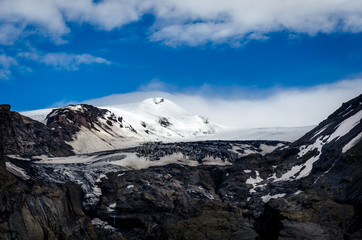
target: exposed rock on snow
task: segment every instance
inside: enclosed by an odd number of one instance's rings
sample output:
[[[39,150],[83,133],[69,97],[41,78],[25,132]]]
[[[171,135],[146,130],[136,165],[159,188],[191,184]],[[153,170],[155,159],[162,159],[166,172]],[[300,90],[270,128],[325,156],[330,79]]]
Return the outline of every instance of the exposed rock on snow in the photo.
[[[151,142],[128,148],[66,157],[49,157],[45,150],[39,152],[39,157],[32,155],[27,157],[16,153],[8,154],[9,168],[21,176],[25,174],[36,181],[23,181],[17,185],[16,194],[26,196],[29,215],[33,217],[40,227],[38,232],[43,234],[42,229],[59,236],[64,226],[71,237],[78,238],[82,231],[88,234],[86,239],[167,239],[171,236],[177,239],[197,238],[208,239],[360,239],[361,233],[362,179],[360,175],[362,167],[361,119],[362,95],[345,104],[328,118],[303,137],[294,143],[259,141],[215,141],[167,143]],[[72,126],[77,126],[76,134],[87,131],[106,143],[111,143],[104,136],[118,137],[122,134],[153,136],[152,131],[161,131],[161,136],[182,139],[193,132],[188,128],[181,131],[180,122],[173,117],[183,112],[164,99],[155,98],[123,109],[124,113],[96,109],[86,106],[72,106],[54,111],[49,117],[52,128],[47,129],[62,136],[71,136],[70,142],[75,142]],[[69,181],[77,183],[83,192],[83,206],[91,218],[85,218],[80,204],[80,194],[76,200],[73,192],[80,192],[80,188],[68,187],[61,190],[56,190]],[[54,206],[60,206],[55,196],[61,196],[61,203],[68,207],[59,216],[76,216],[76,224],[66,217],[60,217],[61,227],[53,220],[59,218]],[[30,187],[33,182],[42,183],[46,181],[57,183],[37,185],[35,195],[30,197],[18,189],[22,187],[33,194]],[[22,212],[12,216],[11,221],[19,224],[32,221],[18,221],[15,217],[28,212],[22,208]],[[6,205],[0,207],[9,213],[16,211],[8,204],[13,201],[3,201]],[[141,110],[150,114],[147,118],[152,120],[138,119]],[[190,118],[201,120],[198,124],[211,125],[204,118]],[[160,125],[160,118],[165,118],[170,124],[165,126]],[[4,163],[0,168],[0,178],[6,169]],[[3,219],[7,214],[1,214],[0,221],[9,222]],[[0,180],[0,188],[6,182]],[[134,114],[133,119],[126,119]],[[68,209],[75,209],[75,214]],[[18,228],[11,231],[22,231]]]

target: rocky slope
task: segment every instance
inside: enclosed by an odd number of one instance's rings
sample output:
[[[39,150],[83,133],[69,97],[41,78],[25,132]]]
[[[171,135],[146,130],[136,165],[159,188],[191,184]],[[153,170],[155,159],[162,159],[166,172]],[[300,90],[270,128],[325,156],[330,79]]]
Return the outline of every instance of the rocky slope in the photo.
[[[8,240],[13,239],[35,240],[42,239],[99,239],[89,217],[84,212],[82,208],[82,198],[83,194],[79,186],[73,183],[59,184],[30,180],[24,181],[14,176],[6,170],[2,139],[8,140],[4,138],[0,130],[0,239],[4,239]]]
[[[68,156],[74,154],[72,147],[64,142],[64,137],[53,131],[48,127],[37,121],[35,121],[16,112],[10,111],[10,105],[0,105],[0,132],[2,133],[5,150],[4,148],[5,154],[20,154],[24,156],[34,156],[38,155],[57,156]]]
[[[37,197],[41,198],[43,203],[55,200],[52,196],[68,201],[65,205],[75,201],[77,211],[63,215],[78,218],[77,226],[66,217],[59,221],[67,230],[68,235],[52,230],[56,238],[69,239],[78,238],[78,232],[87,231],[87,238],[144,239],[362,239],[362,144],[361,140],[362,124],[362,95],[344,104],[328,118],[303,137],[294,143],[258,141],[214,141],[185,143],[148,143],[137,147],[68,157],[23,157],[8,155],[8,169],[23,177],[28,175],[29,181],[16,180],[26,187],[26,191],[34,192],[28,207],[37,204]],[[82,126],[92,129],[92,123],[100,119],[97,114],[72,116],[66,112],[55,114],[54,129],[67,129],[66,125]],[[29,213],[38,223],[42,213],[49,220],[56,212],[50,207],[38,207],[38,211]],[[77,189],[83,193],[82,200],[71,200],[81,193],[61,195],[69,188],[68,180],[77,183],[82,187]],[[8,227],[0,232],[8,234],[19,234],[20,230]],[[10,203],[2,208],[4,212],[15,212],[14,203]],[[47,222],[41,222],[43,233],[52,229]],[[9,215],[4,215],[3,222],[10,222]],[[37,185],[39,191],[29,190],[31,186]],[[9,190],[2,190],[9,199]],[[12,200],[19,199],[26,199],[26,194]],[[40,239],[45,239],[48,235],[39,235]],[[93,126],[100,130],[98,123]],[[61,115],[66,115],[63,122]],[[60,192],[57,196],[53,191]],[[72,125],[66,119],[71,119]]]

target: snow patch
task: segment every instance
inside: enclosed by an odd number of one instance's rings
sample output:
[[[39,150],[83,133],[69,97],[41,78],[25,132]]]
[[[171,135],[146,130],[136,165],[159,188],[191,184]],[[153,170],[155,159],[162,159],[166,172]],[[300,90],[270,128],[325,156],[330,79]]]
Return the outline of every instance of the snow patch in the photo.
[[[272,152],[276,149],[282,147],[286,146],[285,145],[285,144],[280,143],[275,146],[271,145],[261,144],[259,148],[262,150],[261,154],[264,155]]]
[[[116,210],[114,208],[116,207],[116,203],[114,203],[110,204],[107,208],[106,206],[107,209],[107,212],[113,212]]]
[[[362,133],[359,133],[359,134],[348,142],[342,149],[342,153],[345,153],[355,145],[362,139]]]
[[[23,169],[10,162],[6,162],[5,165],[6,163],[6,169],[13,174],[23,179],[24,180],[29,180],[30,178],[27,174],[27,172]]]
[[[245,183],[247,184],[251,184],[253,186],[252,189],[249,190],[249,194],[250,193],[256,192],[255,189],[260,182],[264,181],[264,179],[260,178],[259,173],[259,171],[255,171],[256,173],[256,178],[252,178],[251,176],[247,179]]]
[[[308,146],[304,146],[300,147],[300,151],[298,154],[299,158],[303,157],[305,154],[316,149],[318,152],[318,154],[310,158],[304,163],[299,165],[293,166],[291,170],[290,170],[284,174],[279,178],[274,179],[275,182],[280,181],[287,181],[300,179],[305,177],[309,175],[313,167],[314,162],[315,162],[320,159],[319,158],[321,154],[321,150],[323,146],[323,139],[322,141],[323,136],[320,136],[315,142],[314,144]]]
[[[269,202],[271,198],[272,199],[275,199],[283,197],[287,194],[285,193],[281,193],[283,194],[279,194],[271,195],[269,194],[261,197],[262,201],[265,203]]]
[[[299,190],[297,191],[292,195],[297,195],[303,192],[304,191]]]
[[[362,115],[362,110],[352,116],[342,122],[329,138],[328,137],[327,143],[328,143],[335,139],[337,140],[345,135],[349,132],[361,121]]]
[[[112,131],[113,135],[105,131],[100,127],[97,128],[99,131],[89,129],[82,126],[79,131],[75,136],[74,140],[66,143],[72,146],[76,154],[80,154],[110,150],[137,146],[141,143],[141,139],[137,139],[134,133],[123,134]],[[124,137],[127,136],[127,138]]]
[[[320,130],[315,133],[310,140],[314,139],[314,138],[323,132],[329,125],[328,123],[327,125]]]

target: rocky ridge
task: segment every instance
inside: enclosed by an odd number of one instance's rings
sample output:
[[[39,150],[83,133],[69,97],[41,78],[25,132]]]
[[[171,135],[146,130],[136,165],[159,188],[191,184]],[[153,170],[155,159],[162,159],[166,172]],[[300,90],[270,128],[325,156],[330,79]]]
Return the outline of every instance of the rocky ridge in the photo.
[[[42,122],[53,131],[53,135],[60,137],[73,147],[73,151],[78,154],[89,153],[116,149],[134,146],[142,142],[149,141],[177,141],[181,139],[193,138],[213,134],[221,127],[211,122],[206,118],[201,116],[189,114],[184,110],[174,103],[164,98],[151,98],[135,104],[127,105],[113,106],[105,108],[100,108],[85,104],[71,105],[62,108],[25,112],[29,115],[37,119],[43,118],[38,114],[50,111],[46,116]]]
[[[27,239],[79,239],[83,238],[90,239],[98,239],[89,217],[84,213],[81,203],[83,194],[79,186],[73,183],[61,184],[30,180],[24,181],[14,176],[6,170],[4,158],[3,139],[8,140],[2,136],[3,131],[0,131],[0,239]],[[9,113],[10,108],[2,106],[3,114],[6,109],[5,118]],[[5,144],[10,143],[6,140]],[[14,116],[18,119],[17,115]]]
[[[63,137],[58,134],[54,134],[49,127],[37,121],[35,121],[16,112],[11,111],[10,105],[0,105],[0,130],[3,136],[4,150],[6,154],[20,154],[23,156],[35,156],[39,155],[56,156],[69,156],[74,154],[71,146],[65,143]]]
[[[83,192],[87,194],[87,186],[93,186],[89,189],[98,194],[97,201],[84,201],[90,197],[84,194],[82,212],[91,219],[94,234],[100,238],[107,236],[116,239],[360,239],[362,233],[361,216],[362,202],[362,179],[361,175],[362,163],[361,127],[362,95],[346,103],[326,120],[299,140],[291,144],[276,142],[225,142],[177,143],[173,144],[149,143],[139,147],[64,158],[29,158],[25,161],[20,158],[8,156],[8,160],[25,170],[32,179],[27,181],[17,180],[28,184],[38,177],[37,182],[52,181],[56,179],[71,180],[81,185]],[[263,152],[264,145],[273,146],[275,150],[271,153]],[[69,239],[77,235],[79,231],[75,229],[64,238]],[[82,229],[89,222],[83,222],[78,226]],[[131,167],[137,160],[140,168]],[[107,167],[113,170],[97,171]],[[55,186],[66,186],[58,182]],[[46,214],[50,213],[52,209],[46,209]],[[8,204],[5,209],[12,209]],[[17,234],[24,234],[14,229]]]

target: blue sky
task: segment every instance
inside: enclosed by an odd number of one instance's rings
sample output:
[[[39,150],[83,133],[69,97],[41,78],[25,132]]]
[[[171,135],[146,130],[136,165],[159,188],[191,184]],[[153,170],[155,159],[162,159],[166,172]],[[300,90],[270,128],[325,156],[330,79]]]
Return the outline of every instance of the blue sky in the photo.
[[[89,1],[49,0],[44,2],[40,0],[0,0],[0,102],[11,104],[18,111],[60,106],[72,102],[81,102],[114,94],[122,94],[134,92],[160,91],[175,94],[197,95],[207,99],[214,97],[224,100],[265,98],[278,92],[294,90],[303,91],[324,85],[339,86],[337,83],[346,79],[359,84],[351,84],[353,89],[343,91],[346,99],[361,92],[362,54],[362,5],[360,0],[301,1],[287,4],[283,0],[235,1],[188,1],[159,0],[145,1]]]

